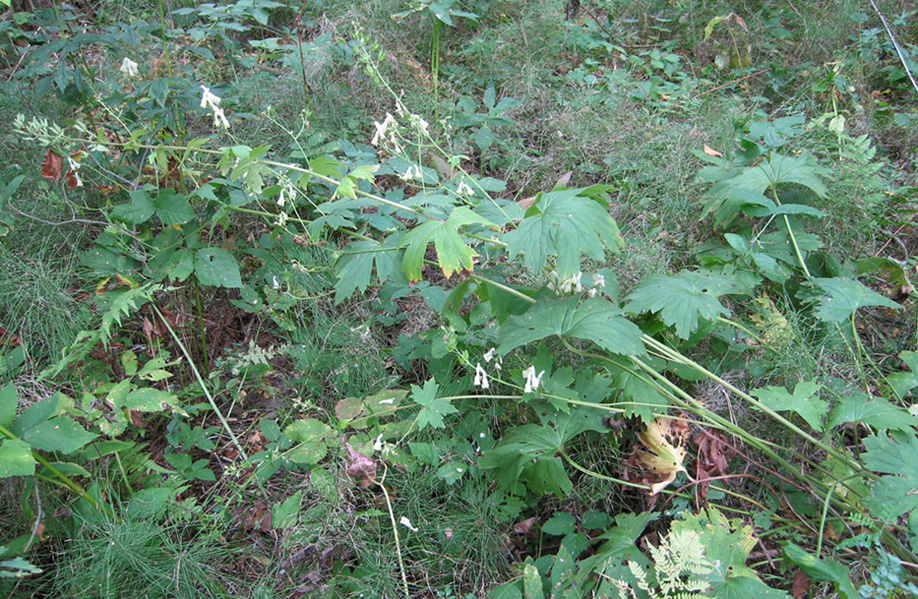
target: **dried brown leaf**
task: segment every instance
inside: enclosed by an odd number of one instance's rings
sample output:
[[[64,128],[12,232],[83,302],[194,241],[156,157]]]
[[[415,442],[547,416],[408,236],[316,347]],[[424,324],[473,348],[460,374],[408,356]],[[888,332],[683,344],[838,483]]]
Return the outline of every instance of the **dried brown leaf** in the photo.
[[[358,480],[358,487],[362,488],[366,488],[374,484],[377,470],[377,465],[375,461],[358,452],[350,445],[346,444],[348,455],[351,461],[346,470],[347,475]]]
[[[53,149],[48,149],[43,162],[41,170],[41,176],[48,179],[56,181],[60,180],[63,167],[63,157],[55,152]]]

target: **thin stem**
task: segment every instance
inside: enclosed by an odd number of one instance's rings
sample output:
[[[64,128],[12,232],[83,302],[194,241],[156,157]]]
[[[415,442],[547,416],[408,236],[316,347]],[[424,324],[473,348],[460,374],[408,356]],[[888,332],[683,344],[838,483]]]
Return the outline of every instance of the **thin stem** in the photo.
[[[199,370],[190,355],[185,346],[181,341],[174,330],[154,302],[151,306],[167,329],[185,357],[199,385],[226,432],[227,432],[243,461],[248,462],[249,459],[245,450],[233,431],[225,417],[217,405]]]
[[[384,462],[385,471],[382,479],[374,482],[382,488],[394,536],[396,552],[398,562],[404,591],[406,599],[411,599],[404,562],[403,560],[399,534],[389,493],[383,482],[385,479],[387,471],[387,467]]]

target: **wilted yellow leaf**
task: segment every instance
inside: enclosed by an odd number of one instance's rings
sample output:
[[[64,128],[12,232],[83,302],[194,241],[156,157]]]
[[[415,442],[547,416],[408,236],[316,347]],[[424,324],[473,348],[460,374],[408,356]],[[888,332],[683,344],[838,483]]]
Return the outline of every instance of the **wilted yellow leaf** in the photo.
[[[639,434],[639,438],[647,451],[637,450],[638,463],[658,476],[659,480],[651,485],[651,494],[655,495],[669,485],[676,477],[679,471],[686,472],[683,462],[687,454],[685,444],[690,432],[688,424],[684,421],[661,417],[656,419],[648,425],[646,430]]]
[[[704,153],[707,155],[717,157],[722,157],[722,155],[723,154],[707,145],[705,145],[703,149]]]

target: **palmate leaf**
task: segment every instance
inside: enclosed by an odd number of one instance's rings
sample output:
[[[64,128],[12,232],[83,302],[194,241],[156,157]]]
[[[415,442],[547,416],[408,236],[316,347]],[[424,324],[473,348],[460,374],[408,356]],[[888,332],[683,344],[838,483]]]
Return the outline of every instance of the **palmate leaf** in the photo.
[[[534,272],[540,271],[547,263],[550,255],[557,257],[557,273],[562,279],[574,275],[580,268],[582,253],[597,260],[602,260],[607,250],[616,253],[624,244],[616,223],[603,204],[593,196],[605,188],[595,187],[540,193],[517,228],[505,234],[502,239],[507,245],[507,250],[511,260],[522,254],[522,263]]]
[[[422,280],[423,259],[429,244],[433,240],[439,265],[448,279],[454,273],[465,270],[470,271],[474,269],[474,259],[478,254],[464,242],[459,233],[460,227],[472,224],[481,224],[497,228],[495,224],[464,206],[455,209],[446,221],[426,221],[415,227],[401,238],[401,246],[406,247],[403,265],[403,269],[411,282]]]
[[[765,389],[756,390],[751,393],[767,407],[776,411],[792,411],[798,413],[815,431],[822,432],[824,428],[823,420],[828,410],[828,403],[816,396],[821,386],[811,381],[801,381],[796,385],[792,395],[782,387],[769,386]]]
[[[389,280],[404,280],[399,259],[398,247],[400,235],[391,235],[382,242],[367,240],[353,242],[346,246],[335,264],[337,276],[335,302],[339,303],[349,297],[357,290],[364,292],[370,286],[374,265],[377,273],[377,279],[380,285]]]
[[[591,341],[610,352],[623,355],[636,355],[644,353],[641,330],[622,315],[622,311],[610,302],[600,297],[591,298],[580,304],[577,295],[560,300],[541,300],[524,314],[510,317],[501,327],[501,341],[497,352],[503,355],[518,347],[553,335],[568,336]]]
[[[918,386],[918,352],[907,351],[900,353],[899,358],[906,363],[911,372],[899,372],[888,376],[887,381],[898,396],[903,397],[913,389]]]
[[[812,216],[821,216],[820,211],[801,205],[794,208],[781,208],[765,194],[770,189],[781,184],[794,184],[804,186],[821,198],[826,197],[828,191],[822,179],[830,174],[811,154],[805,153],[798,156],[791,156],[775,153],[756,166],[743,169],[735,176],[719,180],[708,192],[705,213],[713,213],[717,225],[729,223],[739,212],[749,209],[751,215],[790,214],[806,214]]]
[[[844,321],[852,317],[856,310],[863,307],[878,306],[896,309],[902,306],[877,293],[855,280],[843,277],[835,277],[833,278],[812,278],[812,283],[824,292],[820,297],[815,312],[817,317],[824,322],[833,323]]]
[[[629,302],[626,308],[630,313],[659,312],[665,324],[674,326],[678,336],[687,340],[698,328],[701,320],[711,321],[729,312],[718,301],[719,296],[738,291],[736,285],[729,278],[687,271],[683,271],[674,276],[654,275],[647,278],[629,297]]]
[[[914,426],[918,425],[918,419],[907,411],[883,398],[869,396],[865,394],[858,394],[842,398],[832,411],[826,425],[831,428],[842,424],[860,422],[881,429],[908,431]]]
[[[440,386],[433,379],[426,381],[423,388],[416,385],[411,385],[411,399],[423,407],[416,417],[420,430],[428,427],[445,428],[444,416],[449,414],[456,413],[457,409],[452,405],[450,400],[446,398],[436,398]]]
[[[864,504],[877,518],[894,518],[918,508],[918,470],[914,467],[918,460],[918,438],[913,431],[872,435],[864,440],[864,445],[867,451],[863,456],[865,466],[876,473],[887,474],[874,483]]]

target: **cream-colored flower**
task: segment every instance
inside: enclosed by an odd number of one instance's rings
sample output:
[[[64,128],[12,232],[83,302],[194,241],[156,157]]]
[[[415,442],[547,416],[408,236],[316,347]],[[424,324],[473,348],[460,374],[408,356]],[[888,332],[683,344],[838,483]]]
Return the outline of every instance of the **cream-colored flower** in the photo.
[[[475,369],[475,373],[473,383],[476,386],[480,387],[485,390],[489,388],[489,384],[486,371],[481,367],[480,363],[477,363]]]
[[[81,164],[70,156],[67,157],[67,158],[70,171],[76,183],[76,187],[82,187],[83,183],[79,175],[79,171]]]
[[[210,88],[202,85],[203,92],[200,106],[204,109],[209,109],[213,112],[214,120],[214,127],[220,127],[229,128],[229,123],[226,117],[223,109],[219,107],[221,98],[212,93]]]
[[[540,385],[542,376],[546,373],[544,370],[536,374],[534,366],[531,366],[522,373],[525,380],[524,394],[536,391]]]
[[[128,78],[135,78],[140,76],[138,68],[139,64],[127,57],[126,56],[123,60],[119,70]]]

